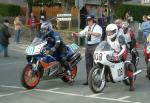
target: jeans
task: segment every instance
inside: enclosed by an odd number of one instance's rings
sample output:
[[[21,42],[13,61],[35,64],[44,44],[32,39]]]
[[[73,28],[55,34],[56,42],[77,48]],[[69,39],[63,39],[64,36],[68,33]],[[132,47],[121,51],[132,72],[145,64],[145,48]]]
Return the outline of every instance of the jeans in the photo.
[[[8,46],[0,44],[0,54],[3,50],[4,52],[4,56],[8,56]]]
[[[34,38],[36,33],[36,29],[33,27],[32,26],[29,30],[29,34],[30,40],[31,42]]]
[[[149,36],[149,33],[145,32],[143,32],[144,45],[146,45],[147,41],[147,37]]]
[[[15,40],[17,44],[18,43],[20,42],[20,36],[21,30],[19,29],[20,30],[16,30]]]

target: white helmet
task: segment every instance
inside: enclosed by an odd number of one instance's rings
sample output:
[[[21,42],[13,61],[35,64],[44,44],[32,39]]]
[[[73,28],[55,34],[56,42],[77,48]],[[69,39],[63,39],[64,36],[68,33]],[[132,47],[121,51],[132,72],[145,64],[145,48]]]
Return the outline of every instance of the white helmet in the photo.
[[[107,34],[107,38],[111,39],[115,37],[116,36],[118,32],[118,28],[116,24],[111,24],[107,25],[106,29],[106,33],[109,32],[113,32],[113,34],[109,36]]]

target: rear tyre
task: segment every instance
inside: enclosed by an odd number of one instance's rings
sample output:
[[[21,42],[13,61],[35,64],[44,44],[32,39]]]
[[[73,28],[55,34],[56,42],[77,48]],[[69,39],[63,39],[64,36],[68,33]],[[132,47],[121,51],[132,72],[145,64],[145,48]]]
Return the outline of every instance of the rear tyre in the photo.
[[[129,78],[125,80],[123,80],[123,83],[126,85],[130,85]],[[133,73],[137,71],[137,70],[136,66],[132,63],[131,64],[132,67]],[[136,74],[134,77],[134,82],[136,79]]]
[[[38,84],[40,80],[40,72],[38,69],[35,74],[34,72],[33,74],[32,65],[29,64],[27,65],[26,66],[23,70],[22,73],[21,82],[23,86],[24,87],[28,89],[32,89],[36,87]]]
[[[73,78],[74,80],[77,74],[77,66],[76,65],[72,66],[71,73],[72,80]],[[69,78],[68,74],[64,76],[60,79],[64,82],[69,82]]]
[[[147,76],[150,81],[150,62],[148,62],[147,65]]]
[[[106,84],[105,77],[104,73],[101,80],[100,78],[101,78],[102,67],[101,69],[99,66],[96,66],[92,68],[89,74],[88,79],[89,88],[93,91],[91,92],[98,93],[99,93],[103,91]]]

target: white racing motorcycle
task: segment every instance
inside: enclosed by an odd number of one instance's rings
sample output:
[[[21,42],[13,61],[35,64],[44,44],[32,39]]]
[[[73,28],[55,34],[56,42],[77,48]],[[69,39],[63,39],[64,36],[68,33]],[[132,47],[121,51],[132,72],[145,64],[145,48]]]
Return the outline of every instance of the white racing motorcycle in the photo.
[[[129,85],[129,80],[125,72],[127,71],[125,70],[124,66],[126,62],[124,62],[120,60],[119,60],[114,63],[112,56],[113,56],[114,50],[112,50],[109,44],[105,41],[102,42],[97,46],[95,51],[94,54],[94,61],[95,65],[91,70],[88,77],[88,81],[90,89],[95,93],[99,93],[103,91],[105,87],[106,83],[106,80],[109,78],[109,82],[110,81],[114,83],[117,82],[122,81],[127,85]],[[131,63],[133,68],[132,68],[134,71],[134,79],[137,79],[135,78],[137,74],[141,72],[141,70],[137,70],[134,65],[130,62],[127,63]],[[107,76],[107,79],[106,78]]]

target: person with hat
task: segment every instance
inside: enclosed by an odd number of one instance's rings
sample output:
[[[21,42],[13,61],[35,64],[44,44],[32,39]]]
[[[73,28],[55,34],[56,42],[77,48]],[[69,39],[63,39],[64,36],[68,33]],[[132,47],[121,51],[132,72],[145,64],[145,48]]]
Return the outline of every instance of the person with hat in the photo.
[[[86,65],[87,79],[85,83],[82,85],[88,85],[88,75],[90,71],[93,66],[93,54],[97,45],[101,42],[102,30],[101,26],[100,26],[97,24],[96,23],[95,19],[93,15],[88,15],[90,16],[87,16],[86,20],[88,25],[81,31],[79,33],[73,32],[72,35],[74,36],[78,35],[81,36],[85,36],[86,40],[86,44],[85,57]]]
[[[11,36],[11,34],[9,32],[9,21],[8,20],[4,20],[4,22],[1,26],[0,24],[1,28],[0,26],[0,54],[3,50],[4,52],[4,57],[8,57],[8,51],[9,39]]]

